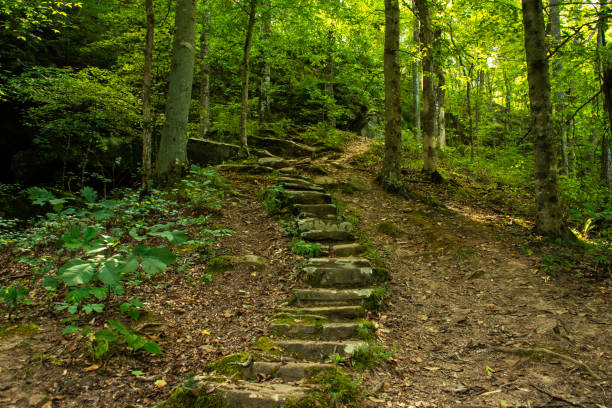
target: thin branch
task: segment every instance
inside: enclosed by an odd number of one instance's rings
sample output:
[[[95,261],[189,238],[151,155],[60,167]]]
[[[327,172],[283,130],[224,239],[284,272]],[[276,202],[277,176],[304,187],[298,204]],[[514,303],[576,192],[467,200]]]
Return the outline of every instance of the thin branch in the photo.
[[[602,90],[600,89],[598,92],[591,97],[578,108],[564,123],[565,125],[569,125],[571,122],[579,112],[596,98],[601,94]]]

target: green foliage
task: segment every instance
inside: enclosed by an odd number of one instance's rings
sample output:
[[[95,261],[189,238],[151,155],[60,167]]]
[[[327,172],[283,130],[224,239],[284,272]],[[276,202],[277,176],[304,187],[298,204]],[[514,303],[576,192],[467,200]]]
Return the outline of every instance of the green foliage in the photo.
[[[204,211],[219,210],[221,207],[221,200],[230,189],[230,187],[217,173],[215,169],[204,169],[192,164],[189,174],[185,179],[181,180],[178,186],[172,190],[172,195],[174,195],[179,202],[187,202],[194,211]]]
[[[264,202],[264,209],[271,215],[282,213],[286,206],[287,202],[287,196],[285,191],[282,186],[272,186],[264,191],[262,195]]]
[[[4,305],[5,310],[8,312],[8,318],[10,319],[13,313],[18,309],[19,305],[28,303],[27,298],[29,292],[28,289],[21,284],[17,283],[17,284],[10,285],[7,287],[0,286],[0,299]]]
[[[136,351],[142,349],[151,354],[161,354],[162,351],[157,343],[146,339],[147,338],[126,327],[122,324],[114,320],[107,321],[108,328],[103,329],[96,331],[93,335],[94,340],[90,344],[92,355],[98,359],[102,357],[114,348],[123,347],[130,351]]]
[[[316,257],[320,255],[321,251],[321,243],[315,243],[302,240],[294,240],[292,244],[291,249],[295,254],[300,255],[306,255],[309,257]]]
[[[384,349],[382,346],[374,343],[369,343],[363,346],[362,346],[355,351],[351,357],[350,362],[357,371],[365,371],[375,367],[377,365],[382,361],[386,361],[392,356],[392,352]]]

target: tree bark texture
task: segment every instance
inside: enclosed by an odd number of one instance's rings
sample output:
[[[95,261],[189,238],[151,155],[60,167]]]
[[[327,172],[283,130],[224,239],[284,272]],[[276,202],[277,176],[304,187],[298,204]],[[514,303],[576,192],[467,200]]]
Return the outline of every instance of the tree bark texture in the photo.
[[[427,0],[415,0],[420,26],[421,53],[423,54],[423,96],[422,119],[424,158],[423,172],[430,174],[437,172],[437,161],[435,147],[435,121],[436,119],[434,79],[435,72],[434,67],[433,32],[428,2]]]
[[[414,123],[413,132],[417,140],[420,140],[421,134],[421,65],[419,59],[415,57],[412,67],[412,84],[413,106]],[[413,40],[416,47],[420,46],[420,31],[418,17],[415,21],[413,29]],[[413,9],[416,9],[415,0],[412,0]]]
[[[250,61],[250,53],[252,42],[253,31],[255,23],[256,14],[257,0],[250,0],[249,8],[248,23],[243,51],[242,76],[242,90],[241,105],[240,128],[240,143],[243,149],[248,153],[247,132],[248,104],[249,96],[249,83]]]
[[[557,94],[557,99],[555,105],[556,122],[559,128],[561,138],[561,149],[563,164],[563,171],[566,176],[569,176],[568,138],[567,129],[564,118],[565,102],[564,103],[565,95],[561,89]],[[553,42],[552,43],[552,48],[557,47],[561,40],[561,25],[559,0],[550,0],[550,30]],[[558,58],[554,61],[553,68],[553,74],[555,77],[559,75],[563,69],[563,65],[561,60]]]
[[[446,147],[446,128],[445,123],[446,81],[445,74],[441,67],[442,63],[439,51],[437,57],[434,61],[434,66],[437,79],[437,84],[435,89],[436,95],[436,117],[435,117],[437,132],[437,146],[443,151]],[[441,35],[442,33],[441,29],[436,29],[435,34],[435,45],[436,49],[440,48]]]
[[[210,129],[210,65],[208,57],[210,46],[209,42],[210,30],[210,11],[208,8],[203,12],[202,21],[202,30],[200,40],[201,81],[200,94],[200,125],[199,134],[201,138],[205,138]]]
[[[400,13],[398,0],[385,0],[385,22],[384,69],[385,95],[385,117],[386,121],[385,136],[385,153],[382,171],[382,183],[385,188],[393,189],[400,187],[401,171],[401,129],[402,125],[400,85],[401,77],[399,61],[399,27]]]
[[[265,49],[263,58],[264,60],[262,68],[260,87],[260,121],[271,121],[271,103],[270,99],[271,77],[270,54],[269,49]],[[262,4],[264,10],[262,17],[263,21],[261,38],[265,44],[269,41],[271,34],[271,13],[269,1],[264,1]]]
[[[602,75],[602,92],[604,96],[604,102],[606,110],[608,114],[608,126],[609,132],[612,132],[612,62],[603,60],[601,65]],[[612,190],[612,148],[610,144],[610,133],[603,132],[601,139],[601,178],[607,185]],[[599,32],[599,44],[602,49],[606,49],[608,46],[606,38],[606,33],[608,26],[606,9],[607,7],[607,0],[600,0],[600,20],[598,28]]]
[[[525,44],[528,72],[529,93],[532,119],[532,132],[534,140],[535,168],[536,220],[536,231],[540,234],[552,237],[563,237],[566,232],[563,225],[559,200],[557,173],[557,166],[554,146],[550,76],[547,55],[547,48],[545,40],[545,30],[542,6],[542,0],[522,0],[523,22],[525,33]]]
[[[147,190],[150,186],[151,175],[152,137],[152,128],[151,97],[152,75],[152,62],[154,43],[154,17],[153,0],[145,0],[146,20],[146,38],[145,42],[143,84],[143,128],[142,151],[142,163],[143,167],[142,188]]]
[[[329,99],[335,103],[335,97],[334,86],[333,82],[335,77],[335,62],[333,53],[335,46],[335,38],[333,30],[330,30],[328,34],[328,49],[327,72],[327,76],[325,84],[325,89],[326,95]],[[332,129],[336,129],[336,119],[335,112],[329,112],[328,110],[327,117],[329,125]]]
[[[187,162],[186,148],[187,144],[187,127],[193,80],[195,55],[196,0],[177,0],[175,18],[175,31],[173,43],[173,54],[169,82],[169,86],[166,104],[165,121],[162,133],[156,167],[157,176],[161,179],[177,176],[181,173],[183,165]]]

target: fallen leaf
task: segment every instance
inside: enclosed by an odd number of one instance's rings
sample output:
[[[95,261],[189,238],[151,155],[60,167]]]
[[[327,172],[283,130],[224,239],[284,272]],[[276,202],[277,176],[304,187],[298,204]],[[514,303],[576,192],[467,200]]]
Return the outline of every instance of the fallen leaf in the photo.
[[[210,335],[210,332],[206,330],[202,330],[201,333],[201,334],[206,335]]]
[[[166,386],[167,384],[167,382],[165,380],[161,379],[154,382],[155,389],[156,388],[162,388]]]
[[[97,370],[99,367],[99,365],[95,364],[85,368],[84,371],[88,372]]]

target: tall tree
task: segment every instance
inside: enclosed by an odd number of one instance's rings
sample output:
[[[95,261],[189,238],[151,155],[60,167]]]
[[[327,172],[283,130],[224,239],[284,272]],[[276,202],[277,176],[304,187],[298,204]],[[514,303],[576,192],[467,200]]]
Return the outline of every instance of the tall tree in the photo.
[[[568,144],[567,126],[564,122],[565,98],[565,93],[561,90],[556,94],[557,99],[554,107],[556,115],[558,116],[556,122],[559,128],[561,136],[561,151],[563,163],[563,172],[567,177],[569,174]],[[561,39],[561,28],[560,7],[559,0],[550,0],[550,30],[552,38],[552,42],[553,48],[559,46]],[[555,58],[553,66],[553,76],[558,77],[564,67],[561,58]]]
[[[402,126],[400,85],[401,77],[399,58],[399,31],[400,13],[398,0],[385,0],[385,28],[384,61],[385,103],[385,117],[386,121],[385,134],[385,152],[381,177],[382,183],[385,188],[392,190],[399,188],[401,183],[401,130]]]
[[[421,29],[420,30],[421,51],[423,55],[423,102],[422,115],[423,137],[424,163],[423,170],[426,175],[434,180],[439,181],[440,176],[437,170],[437,160],[435,146],[436,99],[434,83],[435,70],[434,65],[433,34],[429,3],[427,0],[415,0],[416,7]]]
[[[207,3],[202,15],[202,30],[200,38],[200,52],[201,74],[200,99],[200,127],[199,134],[201,138],[205,138],[210,128],[210,65],[208,56],[210,49],[209,39],[210,33],[210,10]]]
[[[442,152],[446,147],[446,125],[445,121],[446,87],[446,77],[443,69],[442,68],[442,58],[441,45],[442,31],[439,27],[435,30],[434,37],[434,47],[436,51],[436,56],[434,65],[436,73],[437,82],[435,92],[436,90],[436,112],[437,144]]]
[[[270,52],[267,48],[264,52],[264,59],[262,69],[260,87],[260,121],[269,121],[271,118],[270,96],[271,78]],[[264,44],[270,40],[271,32],[271,6],[269,0],[262,0],[262,29],[261,39]]]
[[[528,71],[529,95],[531,107],[532,130],[534,142],[535,168],[536,220],[536,231],[540,234],[552,237],[562,237],[567,235],[562,219],[558,188],[557,173],[557,166],[554,145],[550,78],[545,37],[545,30],[542,6],[542,0],[522,0],[523,22],[525,33],[524,37]]]
[[[196,0],[177,0],[175,19],[175,31],[173,43],[173,52],[166,106],[165,122],[163,127],[156,167],[157,175],[160,180],[176,177],[182,172],[182,168],[187,161],[187,127],[193,80],[195,55],[196,7]]]
[[[418,141],[421,136],[421,66],[419,58],[415,58],[412,65],[412,85],[413,107],[414,123],[413,128],[413,132]],[[413,40],[416,48],[420,46],[420,28],[418,16],[414,21],[413,34]],[[416,10],[415,0],[412,0],[413,9]]]
[[[248,21],[243,50],[242,71],[242,87],[240,125],[240,143],[244,151],[248,154],[247,127],[248,111],[249,89],[250,57],[250,52],[252,44],[253,31],[255,23],[258,0],[249,0],[248,5]]]
[[[612,62],[605,58],[602,58],[602,64],[601,68],[602,74],[602,84],[601,88],[604,95],[604,102],[608,116],[608,128],[610,133],[606,134],[605,131],[602,135],[601,142],[602,147],[601,154],[601,179],[606,182],[609,188],[612,189],[612,147],[610,142],[612,133]],[[600,0],[600,14],[598,27],[600,48],[600,55],[605,55],[609,48],[606,38],[606,34],[608,27],[608,16],[610,12],[607,0]]]
[[[143,127],[142,150],[142,163],[143,167],[142,188],[146,189],[150,188],[151,172],[152,128],[151,99],[152,74],[154,39],[154,17],[153,0],[145,0],[146,22],[146,35],[144,56],[145,58],[144,64],[143,85]]]

